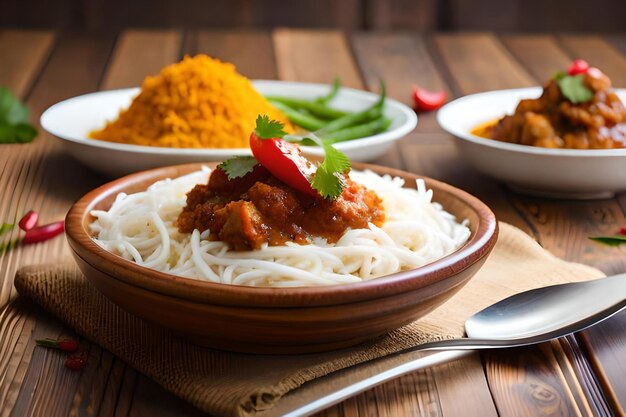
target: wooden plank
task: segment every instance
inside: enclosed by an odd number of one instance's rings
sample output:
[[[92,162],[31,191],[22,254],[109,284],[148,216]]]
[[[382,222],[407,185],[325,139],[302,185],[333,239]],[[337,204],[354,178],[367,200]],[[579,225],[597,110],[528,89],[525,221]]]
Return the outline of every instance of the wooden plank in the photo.
[[[620,255],[620,249],[607,247],[588,239],[589,236],[599,236],[613,234],[622,225],[626,224],[626,218],[621,207],[615,199],[611,199],[595,201],[569,201],[549,200],[519,195],[514,200],[515,207],[531,221],[538,234],[538,238],[544,247],[558,257],[595,266],[608,274],[626,271],[626,257]]]
[[[616,415],[626,416],[626,384],[624,384],[624,375],[626,375],[626,333],[626,312],[621,312],[614,317],[599,324],[576,336],[585,348],[588,357],[604,388],[604,392]]]
[[[498,416],[498,411],[491,397],[479,353],[475,353],[462,360],[443,365],[437,367],[438,372],[434,375],[440,399],[443,416],[487,417]]]
[[[537,80],[543,85],[545,81],[550,79],[557,71],[563,71],[568,67],[571,62],[570,58],[560,47],[554,37],[546,35],[506,35],[501,37],[502,42],[532,75]]]
[[[270,33],[262,31],[204,31],[190,32],[183,53],[192,55],[204,53],[223,61],[233,63],[241,74],[252,79],[273,79],[277,78],[277,72]]]
[[[344,86],[363,89],[363,83],[359,75],[345,38],[341,32],[331,30],[315,31],[309,30],[277,29],[272,34],[276,57],[278,73],[280,79],[291,81],[299,81],[331,84],[335,77],[339,76]]]
[[[2,65],[0,65],[0,85],[5,86],[18,96],[23,97],[27,92],[30,86],[43,65],[49,54],[54,41],[54,33],[47,31],[28,31],[6,30],[0,32],[0,54]]]
[[[127,365],[119,359],[115,359],[111,373],[102,398],[102,405],[98,411],[98,417],[107,417],[128,416],[132,405],[132,401],[139,374],[134,369]]]
[[[20,384],[24,381],[27,370],[32,357],[33,348],[29,343],[30,334],[35,330],[36,312],[30,311],[19,301],[15,301],[2,309],[0,313],[0,345],[2,349],[0,358],[0,404],[4,404],[0,411],[0,417],[8,416],[16,401],[20,390]]]
[[[433,91],[445,90],[449,94],[451,93],[427,51],[426,46],[422,38],[413,34],[390,34],[368,33],[361,32],[352,36],[352,42],[357,61],[362,71],[368,89],[376,91],[381,79],[385,82],[389,97],[393,98],[411,107],[413,106],[411,86],[415,85]],[[441,129],[436,122],[434,112],[420,114],[416,133],[441,133]]]
[[[532,86],[536,84],[531,75],[518,64],[513,57],[492,34],[482,33],[464,33],[462,34],[439,35],[435,37],[435,42],[447,67],[458,86],[460,94],[470,94],[484,91],[488,89],[496,90],[500,89]]]
[[[531,348],[518,348],[511,351],[493,351],[486,354],[485,368],[488,378],[492,394],[496,402],[501,416],[516,416],[520,415],[545,416],[563,415],[576,416],[593,416],[592,408],[576,381],[569,381],[572,370],[568,362],[558,362],[564,356],[556,341]]]
[[[614,46],[599,36],[587,35],[566,35],[559,37],[560,42],[572,58],[581,58],[587,60],[591,65],[599,68],[609,76],[613,82],[613,86],[617,88],[626,87],[626,57],[619,52]]]
[[[182,41],[182,35],[179,31],[169,30],[165,31],[147,30],[129,30],[123,32],[119,37],[109,67],[102,83],[102,89],[114,89],[140,86],[146,76],[158,74],[161,68],[178,60]],[[144,72],[136,71],[136,65]],[[128,62],[134,62],[134,65],[129,65]],[[155,49],[152,45],[160,45]]]
[[[365,29],[381,31],[411,29],[411,30],[430,31],[438,29],[438,23],[439,3],[435,0],[366,0],[364,12]]]

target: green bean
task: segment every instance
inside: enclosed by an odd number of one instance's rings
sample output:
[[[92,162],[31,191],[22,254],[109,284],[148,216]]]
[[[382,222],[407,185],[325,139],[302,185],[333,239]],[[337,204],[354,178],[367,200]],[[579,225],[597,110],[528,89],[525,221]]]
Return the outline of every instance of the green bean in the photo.
[[[301,113],[289,106],[279,101],[269,100],[271,104],[281,111],[292,122],[301,127],[310,131],[316,131],[328,123],[313,116]]]
[[[328,136],[330,133],[338,131],[348,127],[357,125],[372,121],[381,117],[386,95],[385,83],[381,82],[381,90],[379,98],[374,104],[367,109],[356,113],[350,113],[340,118],[333,120],[319,130],[314,133],[321,137]]]
[[[337,94],[340,88],[341,83],[339,77],[335,77],[331,90],[327,95],[318,97],[315,101],[316,102],[322,104],[326,104],[333,99]]]
[[[391,120],[383,116],[370,122],[345,128],[332,133],[326,136],[321,137],[324,141],[331,144],[371,136],[386,130],[391,125]]]
[[[286,97],[272,96],[268,96],[265,98],[274,103],[278,102],[288,106],[293,109],[297,109],[301,108],[309,111],[318,117],[333,119],[335,119],[346,115],[346,112],[334,109],[323,104],[312,101],[308,101],[303,99],[299,99]]]

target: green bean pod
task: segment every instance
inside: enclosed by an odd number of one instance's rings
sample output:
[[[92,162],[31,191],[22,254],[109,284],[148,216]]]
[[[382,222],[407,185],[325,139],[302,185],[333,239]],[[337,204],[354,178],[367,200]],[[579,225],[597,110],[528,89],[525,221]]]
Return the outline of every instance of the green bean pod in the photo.
[[[315,131],[320,129],[327,124],[327,121],[321,120],[312,115],[299,112],[291,107],[281,102],[272,100],[268,100],[272,105],[278,109],[293,123],[307,130],[311,131]]]
[[[345,128],[334,132],[325,136],[319,136],[327,143],[332,143],[330,144],[371,136],[386,130],[391,125],[391,119],[382,116],[370,122]]]
[[[329,119],[336,119],[344,116],[349,113],[335,109],[318,102],[286,97],[268,96],[265,98],[274,103],[281,103],[294,109],[298,109],[301,108],[309,111],[318,117]]]
[[[322,137],[327,136],[331,133],[353,126],[366,123],[372,121],[381,117],[384,106],[386,95],[386,89],[384,83],[381,82],[381,88],[379,98],[372,106],[360,112],[351,113],[330,122],[320,130],[315,132],[318,136]]]
[[[319,97],[314,101],[320,104],[326,104],[333,99],[337,94],[339,90],[341,85],[340,78],[336,77],[333,82],[333,84],[330,92],[323,96]]]

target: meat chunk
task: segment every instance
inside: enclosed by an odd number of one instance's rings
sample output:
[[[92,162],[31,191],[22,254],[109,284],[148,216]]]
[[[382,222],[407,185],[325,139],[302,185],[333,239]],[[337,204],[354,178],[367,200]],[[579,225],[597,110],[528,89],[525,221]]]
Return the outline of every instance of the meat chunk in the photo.
[[[217,233],[218,239],[227,242],[235,250],[248,250],[260,247],[269,238],[269,230],[261,215],[253,203],[245,201],[235,201],[229,203],[218,211],[218,215],[222,217],[223,221],[223,225]]]

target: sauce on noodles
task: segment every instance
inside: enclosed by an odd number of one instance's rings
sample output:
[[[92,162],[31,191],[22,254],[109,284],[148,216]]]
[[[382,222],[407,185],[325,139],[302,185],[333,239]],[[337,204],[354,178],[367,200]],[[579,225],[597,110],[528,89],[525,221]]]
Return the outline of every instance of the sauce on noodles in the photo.
[[[183,233],[191,233],[196,229],[202,232],[209,230],[208,239],[225,242],[231,249],[238,250],[259,249],[264,243],[273,246],[283,245],[288,241],[304,244],[310,243],[315,238],[323,238],[332,243],[336,242],[348,228],[359,229],[366,228],[370,222],[380,227],[385,219],[381,200],[376,193],[347,178],[341,195],[333,200],[312,197],[296,190],[280,181],[261,165],[257,165],[253,170],[242,177],[231,179],[219,167],[211,173],[208,183],[196,185],[187,195],[187,203],[178,218],[178,230]]]

